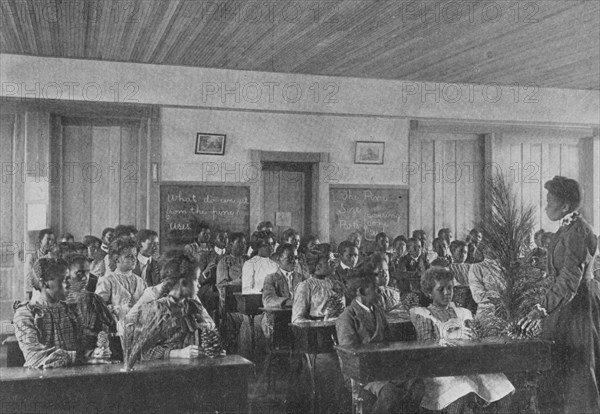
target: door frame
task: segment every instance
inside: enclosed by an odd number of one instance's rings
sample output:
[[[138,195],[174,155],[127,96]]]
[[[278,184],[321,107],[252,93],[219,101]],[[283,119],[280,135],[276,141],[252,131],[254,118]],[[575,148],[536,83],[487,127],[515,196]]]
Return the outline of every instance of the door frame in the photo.
[[[310,231],[325,240],[329,240],[329,230],[328,219],[329,215],[328,202],[329,184],[327,180],[321,178],[321,171],[326,171],[330,156],[328,152],[288,152],[266,151],[251,149],[249,155],[251,166],[259,172],[258,176],[250,181],[250,219],[251,231],[263,220],[264,214],[263,204],[264,194],[264,189],[262,173],[262,166],[263,162],[296,163],[306,163],[311,164],[312,170],[311,200]]]

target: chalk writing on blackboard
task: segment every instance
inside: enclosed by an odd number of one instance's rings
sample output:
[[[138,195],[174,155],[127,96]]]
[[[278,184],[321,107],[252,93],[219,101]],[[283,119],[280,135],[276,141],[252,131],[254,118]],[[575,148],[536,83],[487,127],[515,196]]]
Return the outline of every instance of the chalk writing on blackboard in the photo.
[[[408,223],[408,190],[397,188],[330,188],[330,235],[338,243],[346,238],[349,233],[359,230],[368,241],[373,239],[378,232],[387,232],[390,237],[406,232]]]
[[[208,224],[214,229],[248,232],[249,228],[249,191],[248,187],[231,186],[227,187],[194,185],[173,185],[161,185],[161,237],[167,245],[182,244],[189,242],[195,238],[198,224],[204,222]]]

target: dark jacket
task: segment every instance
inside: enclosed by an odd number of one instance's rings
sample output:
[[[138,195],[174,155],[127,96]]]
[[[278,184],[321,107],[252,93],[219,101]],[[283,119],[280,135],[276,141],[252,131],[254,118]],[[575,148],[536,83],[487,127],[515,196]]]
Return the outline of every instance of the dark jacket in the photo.
[[[148,266],[144,280],[148,287],[155,286],[161,283],[161,279],[159,266],[158,261],[154,258],[152,258]],[[141,264],[139,260],[138,260],[134,269],[132,272],[137,275],[141,277],[142,275]]]
[[[372,305],[373,313],[369,312],[357,303],[357,299],[354,299],[350,305],[346,308],[336,321],[336,327],[338,342],[341,346],[362,344],[374,342],[383,342],[389,339],[389,329],[387,321],[383,312],[377,305]]]
[[[291,298],[293,293],[300,282],[304,281],[306,278],[303,274],[295,271],[292,272],[292,286],[290,287],[286,278],[280,269],[275,273],[266,276],[264,281],[262,294],[263,298],[263,307],[281,307],[287,299]]]

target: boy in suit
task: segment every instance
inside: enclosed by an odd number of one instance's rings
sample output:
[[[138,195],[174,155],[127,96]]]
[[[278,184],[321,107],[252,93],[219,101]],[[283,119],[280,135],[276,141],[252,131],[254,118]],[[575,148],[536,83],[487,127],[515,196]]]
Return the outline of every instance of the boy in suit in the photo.
[[[389,341],[390,337],[390,330],[383,311],[377,304],[377,275],[370,273],[353,276],[349,282],[349,286],[355,297],[350,304],[336,320],[336,328],[338,341],[340,346],[356,345]],[[407,412],[414,412],[414,407],[408,408],[402,403],[409,394],[409,389],[406,384],[389,381],[378,381],[363,385],[363,389],[376,398],[371,412],[377,414]],[[369,398],[369,394],[365,393],[365,397]]]
[[[347,283],[351,276],[358,262],[359,256],[359,250],[353,242],[349,241],[343,241],[338,247],[338,252],[340,256],[340,262],[335,268],[331,278],[334,283],[335,289],[337,291],[341,290],[343,292],[346,299],[346,303],[350,303],[352,296],[347,289]]]
[[[279,269],[274,273],[267,275],[264,281],[262,293],[264,307],[284,308],[293,306],[295,288],[307,278],[303,274],[295,271],[298,259],[298,255],[297,251],[292,244],[284,244],[279,246],[275,254],[279,264]],[[272,313],[267,313],[267,317],[263,318],[263,330],[267,338],[271,337],[274,322],[272,317]]]
[[[137,236],[138,250],[137,263],[133,271],[133,273],[141,277],[146,283],[148,287],[154,286],[160,283],[161,281],[159,266],[154,257],[157,253],[159,244],[157,232],[149,229],[143,229],[138,232]]]

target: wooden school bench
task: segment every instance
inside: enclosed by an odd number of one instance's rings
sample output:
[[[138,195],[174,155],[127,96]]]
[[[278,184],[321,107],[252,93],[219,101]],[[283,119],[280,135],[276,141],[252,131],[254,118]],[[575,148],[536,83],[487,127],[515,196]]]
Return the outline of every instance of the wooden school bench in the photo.
[[[206,413],[222,412],[247,413],[248,377],[253,370],[253,364],[239,355],[227,355],[220,358],[178,359],[137,363],[131,372],[122,372],[123,364],[86,365],[42,370],[26,368],[5,368],[0,370],[0,413],[22,412],[62,412],[77,413],[100,412],[141,412],[148,413],[183,412]]]
[[[417,378],[493,373],[505,373],[545,371],[551,369],[551,342],[543,339],[515,340],[504,337],[470,341],[453,341],[456,346],[443,346],[439,344],[426,344],[414,341],[404,342],[378,343],[336,347],[343,374],[352,379],[353,413],[362,414],[363,406],[359,391],[363,385],[374,381],[397,380],[406,380]]]

